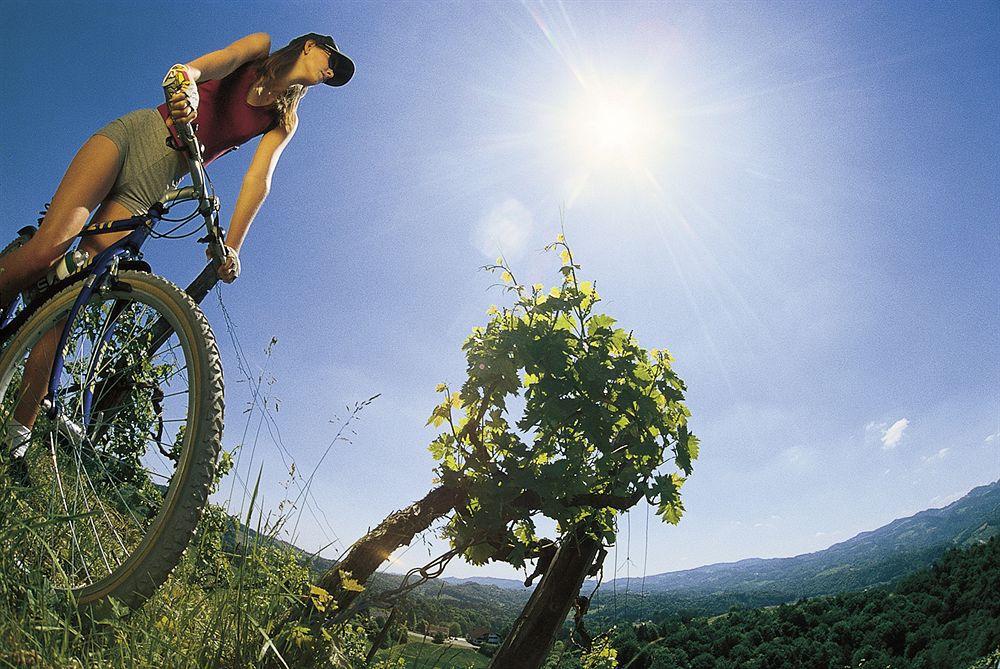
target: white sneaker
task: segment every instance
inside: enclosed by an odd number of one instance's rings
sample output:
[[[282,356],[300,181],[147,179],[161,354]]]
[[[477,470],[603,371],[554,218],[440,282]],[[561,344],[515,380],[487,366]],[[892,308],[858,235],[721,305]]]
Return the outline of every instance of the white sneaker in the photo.
[[[12,418],[7,426],[5,438],[3,442],[7,451],[12,457],[17,458],[23,457],[31,440],[32,430],[29,428],[20,424],[17,420]]]
[[[60,435],[72,442],[74,446],[78,446],[83,443],[85,436],[85,432],[82,426],[69,418],[60,412],[57,418],[57,430]]]
[[[7,461],[6,466],[7,475],[19,486],[25,488],[33,487],[27,464],[24,456],[31,441],[31,430],[12,418],[7,427],[1,446],[3,452],[0,452],[0,459]]]

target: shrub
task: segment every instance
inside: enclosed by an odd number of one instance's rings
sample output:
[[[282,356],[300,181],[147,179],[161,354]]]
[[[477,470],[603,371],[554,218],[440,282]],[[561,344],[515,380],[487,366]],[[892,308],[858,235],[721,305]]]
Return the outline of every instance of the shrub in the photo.
[[[493,657],[497,651],[499,647],[497,644],[484,643],[477,648],[478,652],[483,655],[487,657]]]

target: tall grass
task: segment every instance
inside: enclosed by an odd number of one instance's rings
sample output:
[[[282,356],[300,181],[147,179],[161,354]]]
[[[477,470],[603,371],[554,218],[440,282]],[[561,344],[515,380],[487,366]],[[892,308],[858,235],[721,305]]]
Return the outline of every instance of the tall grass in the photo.
[[[308,570],[297,562],[296,555],[269,542],[268,528],[261,526],[261,512],[252,505],[244,521],[260,533],[239,533],[241,540],[235,547],[224,546],[226,533],[235,534],[235,523],[222,508],[211,506],[191,546],[165,585],[139,610],[130,612],[111,604],[99,611],[79,611],[69,593],[55,587],[44,575],[22,568],[9,550],[0,550],[0,666],[79,667],[243,667],[259,665],[265,655],[274,653],[273,641],[282,635],[275,625],[308,588]],[[30,519],[4,477],[0,484],[0,548],[15,545],[46,519]]]
[[[258,443],[254,437],[241,467],[242,447],[236,459],[225,453],[220,475],[231,473],[232,489],[224,506],[209,505],[192,542],[166,583],[139,610],[131,611],[111,602],[97,610],[81,610],[67,590],[58,587],[38,570],[23,568],[10,548],[33,536],[38,544],[38,527],[51,521],[31,509],[27,497],[13,488],[0,461],[0,667],[27,667],[132,669],[152,666],[158,669],[274,667],[288,666],[278,650],[292,644],[321,643],[326,650],[324,667],[378,669],[403,666],[401,661],[387,660],[365,665],[370,643],[360,624],[343,624],[320,639],[305,638],[302,626],[282,626],[294,604],[311,601],[318,608],[325,606],[325,594],[310,585],[310,571],[299,562],[302,554],[275,540],[286,525],[296,526],[295,512],[309,503],[310,487],[323,458],[307,477],[297,479],[298,498],[280,502],[276,511],[263,509],[258,496],[263,470],[253,456]],[[244,416],[243,442],[251,435],[251,420],[277,433],[275,446],[285,451],[270,404],[278,405],[267,391],[274,382],[265,369],[254,377],[235,335],[235,329],[222,306],[239,361],[238,370],[253,393]],[[354,405],[322,457],[339,441],[349,441],[344,431],[377,396]],[[269,360],[276,339],[265,350]],[[289,476],[295,478],[295,462],[291,462]]]
[[[278,505],[284,512],[266,514],[257,500],[262,470],[258,469],[253,488],[240,503],[245,512],[237,521],[224,507],[210,504],[188,549],[164,586],[142,608],[131,612],[111,602],[97,610],[80,610],[69,592],[56,586],[44,573],[21,566],[11,549],[33,535],[36,545],[42,534],[35,530],[50,519],[34,516],[21,491],[13,489],[0,463],[0,667],[40,667],[163,668],[288,666],[277,650],[287,643],[323,643],[331,647],[326,667],[360,667],[370,644],[361,626],[349,625],[338,628],[331,638],[319,640],[304,638],[296,627],[280,628],[293,604],[311,599],[322,607],[323,597],[310,587],[310,570],[300,563],[301,554],[274,540],[295,509],[293,505]]]

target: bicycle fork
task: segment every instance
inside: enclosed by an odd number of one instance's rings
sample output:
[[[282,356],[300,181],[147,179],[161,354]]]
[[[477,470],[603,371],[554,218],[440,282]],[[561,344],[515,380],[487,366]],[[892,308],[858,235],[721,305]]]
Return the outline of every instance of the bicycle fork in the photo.
[[[59,388],[64,367],[64,358],[73,325],[81,310],[90,300],[96,291],[102,290],[107,286],[118,287],[118,268],[121,257],[127,250],[137,253],[149,230],[145,228],[140,228],[127,237],[98,254],[88,275],[83,281],[81,289],[71,308],[62,331],[50,374],[47,390],[42,406],[50,418],[60,424]],[[86,432],[92,417],[94,388],[104,351],[116,329],[118,319],[127,304],[127,300],[116,300],[94,344],[90,364],[81,389],[83,396],[83,425],[70,425],[70,431],[81,438]]]

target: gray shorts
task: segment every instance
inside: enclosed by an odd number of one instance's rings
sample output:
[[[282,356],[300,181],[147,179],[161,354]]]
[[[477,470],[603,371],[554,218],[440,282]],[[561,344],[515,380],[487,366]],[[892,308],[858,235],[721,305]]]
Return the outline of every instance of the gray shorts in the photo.
[[[107,197],[121,204],[137,215],[145,214],[151,205],[160,200],[167,191],[175,186],[188,171],[187,163],[182,153],[167,146],[166,141],[169,132],[157,109],[143,109],[131,112],[111,122],[95,133],[111,139],[119,149],[119,175]]]

